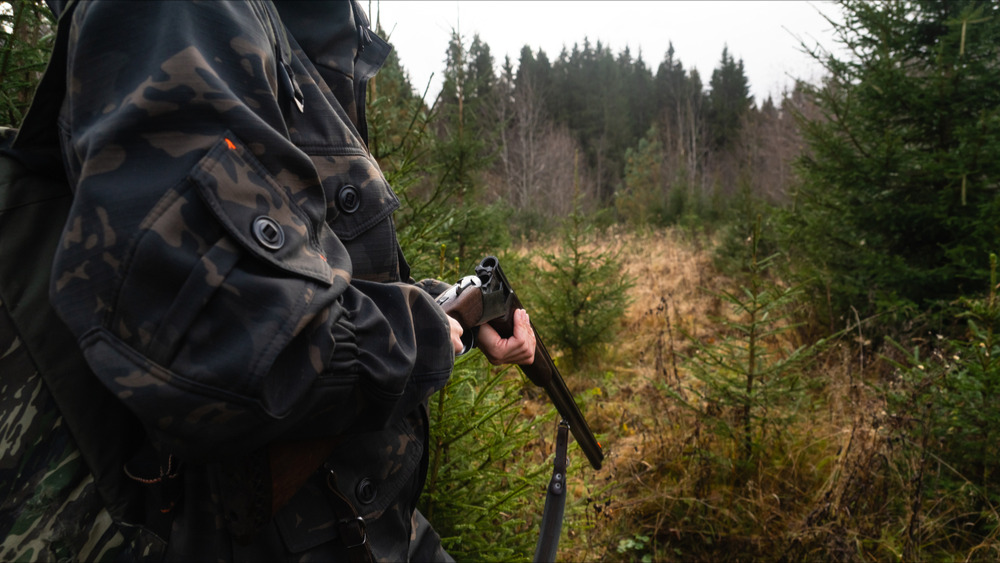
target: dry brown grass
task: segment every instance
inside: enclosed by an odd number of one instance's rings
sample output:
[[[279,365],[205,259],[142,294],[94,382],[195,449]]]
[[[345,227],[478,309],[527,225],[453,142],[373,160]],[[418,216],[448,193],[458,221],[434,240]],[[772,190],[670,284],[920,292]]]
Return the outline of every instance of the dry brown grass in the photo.
[[[920,408],[888,407],[886,401],[898,379],[891,347],[874,348],[856,322],[840,338],[827,342],[811,364],[794,366],[801,385],[795,400],[767,406],[768,415],[778,414],[753,456],[742,456],[731,437],[710,426],[729,411],[693,413],[694,377],[687,371],[691,354],[714,342],[741,342],[734,318],[735,313],[718,294],[742,290],[741,282],[722,275],[712,266],[712,242],[671,229],[651,234],[611,234],[595,244],[619,250],[624,269],[636,280],[618,338],[598,360],[563,374],[605,449],[606,463],[595,473],[579,453],[570,455],[568,510],[560,546],[560,561],[778,561],[989,560],[1000,552],[1000,532],[989,526],[1000,517],[983,512],[970,487],[934,490],[942,496],[929,498],[930,473],[948,470],[914,440],[923,421]],[[816,332],[805,329],[788,331],[767,350],[782,354],[814,342]],[[532,449],[541,461],[551,454],[552,445],[547,428]],[[530,413],[544,412],[548,405],[539,397],[524,406]],[[796,311],[794,318],[810,319],[808,311]],[[985,526],[986,534],[969,523]]]
[[[683,376],[679,358],[692,347],[683,334],[710,342],[718,330],[707,318],[723,314],[720,299],[711,293],[728,286],[732,282],[714,271],[704,241],[692,239],[675,229],[641,235],[616,233],[596,243],[618,249],[626,271],[636,282],[618,340],[609,347],[602,361],[585,374],[565,374],[572,389],[579,394],[598,390],[599,396],[587,403],[585,413],[594,431],[601,436],[606,455],[605,465],[595,474],[581,458],[571,465],[570,499],[587,502],[582,518],[568,520],[560,557],[573,561],[603,559],[614,554],[618,540],[636,517],[666,526],[665,515],[657,504],[663,500],[662,463],[672,457],[678,458],[685,445],[678,437],[684,412],[664,393],[664,386],[677,388]]]
[[[682,337],[683,333],[706,340],[713,338],[713,327],[706,318],[720,314],[720,300],[707,290],[720,288],[727,281],[713,272],[709,254],[678,231],[669,230],[645,235],[618,235],[616,242],[622,249],[621,256],[628,274],[637,280],[630,296],[634,299],[626,312],[620,337],[605,361],[605,370],[614,374],[607,385],[611,394],[603,410],[620,414],[608,429],[609,472],[624,470],[631,474],[646,464],[647,448],[658,440],[647,431],[648,426],[667,422],[673,408],[658,388],[658,383],[676,387],[682,375],[679,371],[678,358],[689,351],[690,344]]]
[[[585,415],[605,447],[606,461],[601,470],[594,473],[578,453],[570,468],[570,501],[583,504],[567,519],[559,556],[567,561],[628,560],[655,553],[657,560],[710,560],[720,553],[731,553],[729,559],[738,560],[767,554],[766,558],[778,558],[782,553],[810,557],[817,553],[842,553],[851,547],[836,545],[838,519],[833,514],[857,492],[866,490],[858,480],[868,464],[874,463],[882,443],[872,432],[872,420],[856,417],[860,391],[846,361],[819,367],[843,399],[826,405],[822,416],[808,422],[799,439],[778,454],[780,461],[752,483],[729,483],[714,462],[693,455],[694,448],[725,450],[669,393],[686,381],[682,358],[693,350],[692,338],[710,344],[724,328],[710,319],[731,315],[716,293],[737,288],[737,283],[716,271],[711,262],[710,241],[690,237],[675,229],[642,235],[614,234],[598,243],[619,248],[626,270],[636,281],[620,335],[599,363],[584,373],[564,374],[577,396],[593,396],[584,404]],[[647,548],[622,555],[615,551],[619,541],[638,535],[649,537]],[[707,545],[722,538],[726,544]]]

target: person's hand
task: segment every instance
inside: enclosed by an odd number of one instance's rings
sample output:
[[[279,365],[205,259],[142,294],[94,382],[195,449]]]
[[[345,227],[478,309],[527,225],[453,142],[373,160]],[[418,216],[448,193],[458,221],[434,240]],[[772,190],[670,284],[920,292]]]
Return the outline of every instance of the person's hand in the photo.
[[[522,309],[517,309],[514,315],[514,328],[513,335],[507,338],[502,338],[491,326],[484,324],[479,328],[478,337],[478,346],[490,362],[495,365],[508,364],[531,365],[534,360],[536,343],[535,334],[526,311]]]
[[[450,334],[455,354],[458,355],[464,350],[464,345],[461,338],[464,332],[463,328],[459,322],[451,316],[447,316],[450,324]]]

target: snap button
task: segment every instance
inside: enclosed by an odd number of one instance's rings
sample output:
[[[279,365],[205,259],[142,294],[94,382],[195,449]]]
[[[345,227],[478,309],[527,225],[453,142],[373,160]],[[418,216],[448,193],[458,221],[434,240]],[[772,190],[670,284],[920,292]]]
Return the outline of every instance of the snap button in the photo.
[[[358,190],[354,185],[346,184],[339,189],[338,196],[338,204],[342,212],[349,214],[354,213],[360,206],[360,194]]]
[[[284,235],[283,230],[278,222],[267,216],[260,216],[254,220],[252,231],[253,235],[259,244],[270,250],[278,250],[284,245]]]
[[[359,502],[363,504],[369,504],[373,502],[377,495],[377,485],[368,478],[363,478],[356,487],[356,496]]]

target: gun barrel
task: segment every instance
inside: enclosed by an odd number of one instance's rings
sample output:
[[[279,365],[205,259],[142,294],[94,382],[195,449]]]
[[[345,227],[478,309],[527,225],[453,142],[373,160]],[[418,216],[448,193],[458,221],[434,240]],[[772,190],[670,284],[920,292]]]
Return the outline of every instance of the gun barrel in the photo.
[[[488,323],[505,339],[513,334],[513,319],[515,310],[524,308],[502,270],[496,257],[490,256],[483,259],[476,269],[478,282],[473,289],[478,298],[475,306],[463,304],[465,300],[472,301],[458,292],[454,295],[442,297],[439,301],[451,315],[462,323],[456,309],[471,309],[484,316],[481,321],[473,324]],[[600,469],[604,457],[601,446],[588,425],[534,325],[531,326],[536,338],[535,358],[532,364],[519,366],[523,373],[534,383],[544,389],[562,417],[569,426],[571,432],[594,469]]]
[[[597,440],[582,414],[558,369],[555,365],[536,328],[532,325],[536,340],[535,358],[532,364],[518,366],[531,381],[544,389],[559,413],[569,426],[571,432],[593,468],[600,469],[604,458],[601,444]],[[502,337],[509,337],[513,332],[513,327],[507,325],[505,316],[489,323]],[[523,308],[516,295],[512,295],[512,310]]]
[[[604,456],[601,445],[597,440],[575,402],[562,377],[559,373],[536,331],[536,350],[535,359],[532,364],[519,366],[526,376],[544,389],[562,417],[568,424],[571,432],[593,468],[596,470],[601,468]]]
[[[476,269],[476,276],[468,276],[438,298],[437,302],[468,331],[472,327],[487,323],[496,330],[501,337],[510,337],[514,333],[513,312],[523,307],[506,278],[496,258],[491,256],[483,259]],[[593,468],[600,469],[604,458],[602,448],[587,423],[547,350],[538,332],[532,324],[536,340],[535,358],[532,364],[519,366],[523,373],[534,383],[544,389],[564,421],[569,425],[571,432]]]

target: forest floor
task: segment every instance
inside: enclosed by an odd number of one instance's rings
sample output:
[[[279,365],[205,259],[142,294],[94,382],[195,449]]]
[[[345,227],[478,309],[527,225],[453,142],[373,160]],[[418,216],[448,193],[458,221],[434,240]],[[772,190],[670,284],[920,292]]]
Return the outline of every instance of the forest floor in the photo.
[[[698,345],[709,345],[733,332],[722,319],[735,319],[732,307],[719,296],[722,291],[739,291],[739,284],[713,267],[711,243],[705,238],[689,235],[680,230],[665,230],[644,235],[614,234],[598,242],[605,247],[619,247],[624,268],[635,280],[630,303],[617,338],[598,361],[574,373],[564,373],[569,388],[581,401],[584,414],[605,449],[604,467],[594,472],[580,451],[570,450],[567,515],[560,546],[560,561],[670,561],[715,560],[715,554],[726,553],[728,560],[779,559],[790,554],[807,555],[829,551],[829,537],[818,538],[800,551],[788,551],[787,537],[795,535],[810,512],[815,512],[812,499],[828,494],[837,480],[823,481],[829,471],[814,471],[819,463],[841,468],[848,463],[845,446],[859,425],[849,404],[827,404],[822,419],[806,423],[806,429],[786,450],[774,454],[755,479],[745,480],[722,459],[733,452],[711,430],[698,424],[688,405],[696,402],[684,360],[697,352]],[[846,384],[849,377],[839,363],[824,367],[832,385]],[[795,331],[786,334],[788,349],[797,346]],[[709,450],[717,459],[697,459]]]
[[[851,561],[1000,560],[1000,508],[990,487],[981,486],[937,456],[946,435],[933,434],[934,424],[952,424],[930,403],[937,375],[926,375],[913,350],[886,342],[876,345],[861,320],[842,319],[844,330],[833,336],[810,321],[812,296],[797,293],[771,272],[726,275],[715,265],[716,247],[709,237],[674,228],[643,234],[608,233],[595,243],[603,251],[617,248],[623,269],[635,282],[617,337],[597,357],[574,369],[556,354],[555,360],[606,456],[602,467],[595,471],[571,442],[567,478],[568,500],[558,559],[562,561]],[[541,461],[551,456],[554,426],[546,422],[530,451]],[[525,393],[523,413],[534,417],[550,408],[543,395]],[[750,322],[745,304],[770,300],[772,305]],[[527,526],[538,520],[535,506],[530,506]],[[538,247],[520,253],[537,257]],[[792,295],[786,302],[774,297]]]
[[[644,530],[625,531],[631,512],[646,512],[648,499],[661,493],[657,466],[671,446],[664,441],[675,439],[680,408],[666,390],[678,388],[683,377],[682,358],[692,352],[694,338],[710,343],[721,329],[709,319],[726,314],[717,292],[732,287],[733,281],[720,273],[712,266],[711,251],[704,239],[689,236],[678,230],[666,230],[643,235],[615,234],[599,242],[604,248],[617,247],[626,272],[636,281],[630,293],[631,300],[616,341],[606,349],[602,359],[582,373],[564,375],[576,396],[585,396],[585,416],[602,443],[606,457],[603,467],[594,473],[580,452],[571,460],[569,481],[570,503],[577,503],[575,518],[567,519],[560,557],[569,561],[599,560],[615,554],[621,540],[635,547],[635,536],[644,537]]]

